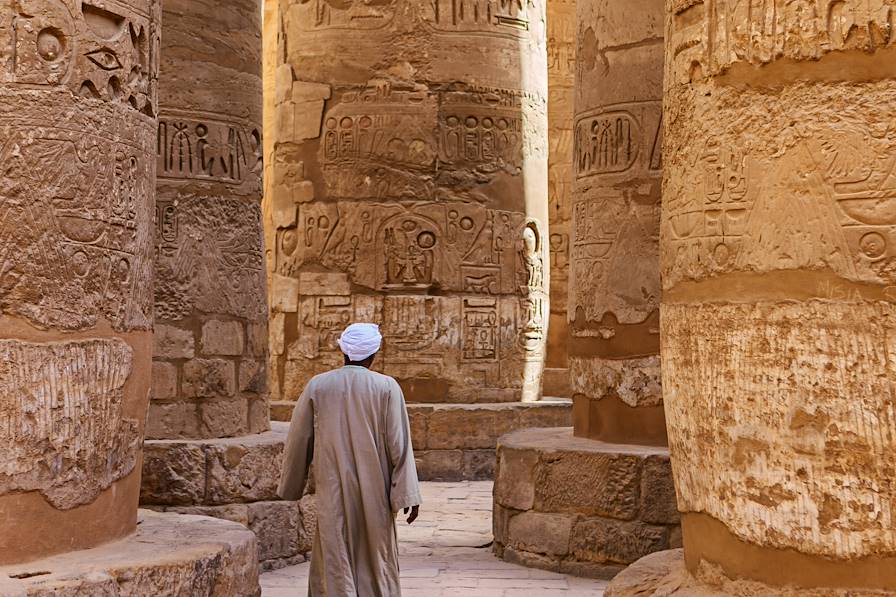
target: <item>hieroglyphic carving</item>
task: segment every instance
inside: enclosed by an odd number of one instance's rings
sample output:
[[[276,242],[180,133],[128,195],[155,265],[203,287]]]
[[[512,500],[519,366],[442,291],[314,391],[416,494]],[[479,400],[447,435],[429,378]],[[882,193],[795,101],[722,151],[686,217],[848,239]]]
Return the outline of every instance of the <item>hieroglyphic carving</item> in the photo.
[[[750,94],[764,118],[755,140],[741,141],[729,126],[705,128],[703,147],[687,156],[688,175],[671,178],[663,222],[675,252],[664,256],[664,271],[670,282],[684,278],[699,279],[722,272],[796,268],[828,269],[845,278],[889,285],[896,282],[892,249],[896,222],[891,206],[896,196],[893,151],[896,146],[896,135],[886,117],[852,106],[839,112],[836,129],[809,122],[790,132],[791,119],[768,96]],[[826,102],[844,102],[843,93],[820,87],[809,97],[786,96],[784,104],[794,109],[822,109]],[[875,86],[854,93],[875,93]],[[774,214],[767,223],[760,223],[767,214]],[[860,95],[848,96],[860,104]]]
[[[266,311],[263,290],[265,282],[260,215],[260,205],[247,203],[237,198],[216,198],[213,202],[183,197],[176,200],[160,200],[156,206],[156,260],[155,313],[158,320],[179,320],[197,311],[263,320]]]
[[[147,329],[151,324],[151,300],[146,278],[151,252],[151,198],[147,148],[101,138],[74,123],[72,129],[47,128],[35,124],[40,118],[21,109],[13,116],[16,104],[11,100],[0,114],[0,161],[4,173],[0,185],[0,311],[27,318],[37,325],[79,329],[90,327],[103,316],[118,329]]]
[[[65,86],[86,97],[124,103],[139,111],[152,116],[156,114],[156,82],[154,78],[158,70],[158,31],[151,28],[150,2],[126,3],[113,0],[95,3],[66,0],[18,0],[14,3],[17,12],[11,24],[14,49],[8,62],[9,70],[3,78],[9,82],[37,86]]]
[[[309,246],[302,259],[302,263],[319,263],[330,268],[348,271],[354,283],[378,290],[406,291],[438,288],[477,294],[522,294],[543,289],[546,252],[538,223],[527,221],[523,214],[489,209],[468,203],[424,204],[408,209],[396,204],[339,202],[337,215],[333,209],[315,216],[323,207],[317,204],[301,205],[300,214],[308,224],[305,234],[306,244],[315,238],[320,238],[319,249]],[[298,237],[287,230],[280,233],[282,251],[292,250],[296,256]],[[278,262],[282,274],[293,269],[299,260],[279,254]],[[327,225],[326,229],[319,228],[322,221]]]
[[[0,493],[19,491],[38,491],[56,508],[65,510],[92,502],[98,494],[133,470],[141,443],[138,421],[126,418],[122,409],[123,389],[132,368],[132,350],[123,340],[93,340],[52,343],[32,343],[14,340],[0,340],[0,445],[4,445],[4,457],[0,466]]]
[[[158,128],[157,149],[158,162],[157,169],[159,178],[209,180],[235,184],[245,183],[259,184],[262,165],[262,141],[258,128],[241,123],[227,122],[212,118],[197,118],[172,114],[166,109],[160,120]]]
[[[698,65],[702,73],[717,74],[737,63],[764,64],[784,58],[798,60],[816,60],[831,52],[853,49],[867,51],[893,46],[896,41],[896,4],[891,0],[823,0],[687,0],[673,5],[674,15],[672,22],[673,57],[681,63],[678,68],[684,73]]]
[[[498,356],[498,315],[496,298],[469,298],[464,300],[463,313],[463,326],[462,355],[465,360],[476,361],[494,361]]]
[[[644,169],[656,170],[660,168],[662,132],[661,109],[659,102],[650,101],[606,107],[577,117],[575,128],[574,149],[574,162],[576,178],[591,176],[622,173],[632,169],[639,161]]]
[[[303,31],[311,33],[316,31],[339,30],[374,30],[386,27],[394,19],[397,0],[376,0],[372,1],[352,0],[345,1],[329,0],[302,0],[291,4],[289,9],[292,13],[298,28]]]
[[[540,0],[435,0],[422,4],[425,10],[423,17],[426,24],[437,31],[449,33],[489,35],[514,38],[525,36],[544,20],[544,6]]]

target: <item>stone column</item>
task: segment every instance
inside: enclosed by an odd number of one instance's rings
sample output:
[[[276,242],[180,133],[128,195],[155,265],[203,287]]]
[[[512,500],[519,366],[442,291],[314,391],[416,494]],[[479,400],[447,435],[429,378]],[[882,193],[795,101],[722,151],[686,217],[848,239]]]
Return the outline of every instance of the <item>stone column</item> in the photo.
[[[896,8],[892,1],[815,3],[777,0],[763,3],[689,1],[668,3],[666,93],[666,180],[662,226],[663,312],[663,385],[683,523],[687,567],[692,571],[721,570],[726,576],[805,588],[825,586],[824,595],[859,594],[860,589],[896,589],[896,424],[892,395],[896,364],[891,347],[896,325],[896,268],[896,127],[892,116],[896,98]]]
[[[378,366],[398,379],[411,402],[503,402],[539,399],[548,318],[548,250],[545,7],[542,0],[521,3],[492,0],[386,0],[374,4],[280,1],[282,40],[276,87],[276,118],[271,208],[277,230],[272,281],[272,344],[276,395],[294,400],[311,376],[343,363],[335,338],[352,320],[380,323],[386,340]]]
[[[494,517],[495,552],[507,561],[578,575],[611,578],[643,556],[681,544],[681,534],[662,414],[658,349],[659,262],[658,241],[661,194],[661,97],[663,70],[662,0],[580,0],[577,4],[577,32],[572,207],[571,271],[569,287],[569,363],[574,396],[574,429],[527,429],[504,435],[498,443]]]
[[[4,3],[0,11],[0,220],[0,451],[0,565],[88,547],[124,536],[135,529],[140,478],[139,464],[150,379],[152,328],[152,212],[159,8],[155,0],[134,0],[96,4],[63,0],[22,0]]]
[[[266,288],[260,204],[262,168],[261,6],[259,0],[229,0],[220,3],[201,0],[165,0],[163,17],[164,29],[160,83],[160,117],[157,145],[155,343],[152,398],[147,434],[155,439],[228,437],[263,432],[269,428]]]
[[[575,435],[614,443],[666,445],[659,363],[659,310],[660,288],[658,242],[662,174],[661,170],[663,57],[662,0],[595,0],[578,3],[578,44],[575,98],[573,221],[569,307],[569,364],[574,396]]]
[[[262,183],[262,8],[260,0],[164,0],[158,151],[156,263],[154,384],[149,419],[141,503],[148,507],[182,513],[207,515],[242,522],[258,536],[258,557],[266,568],[298,562],[311,548],[302,522],[305,512],[296,502],[279,501],[276,492],[287,425],[270,425],[268,362],[267,301],[261,209]]]
[[[567,338],[568,334],[567,315],[569,272],[569,237],[571,213],[572,156],[573,134],[573,95],[575,72],[575,30],[576,8],[574,0],[550,0],[547,7],[548,19],[548,38],[547,42],[549,99],[548,117],[549,121],[549,206],[550,228],[549,243],[551,276],[550,295],[551,310],[543,388],[544,395],[567,397],[571,396],[567,358]]]

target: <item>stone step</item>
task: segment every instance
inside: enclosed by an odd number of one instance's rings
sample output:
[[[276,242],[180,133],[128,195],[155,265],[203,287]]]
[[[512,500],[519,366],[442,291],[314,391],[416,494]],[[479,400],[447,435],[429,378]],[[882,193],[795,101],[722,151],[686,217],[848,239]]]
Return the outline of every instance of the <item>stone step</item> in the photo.
[[[0,595],[27,595],[31,597],[138,595],[190,595],[207,594],[212,587],[218,597],[252,597],[260,595],[255,536],[244,527],[227,521],[192,516],[186,517],[140,510],[136,531],[127,537],[89,550],[70,552],[15,566],[0,567]]]
[[[200,440],[147,440],[144,445],[143,480],[141,490],[141,506],[159,511],[208,516],[240,523],[254,531],[258,539],[258,558],[263,568],[270,569],[301,562],[310,551],[315,519],[313,497],[309,496],[298,502],[280,500],[276,493],[288,429],[288,423],[274,422],[268,432],[235,438]]]
[[[486,480],[494,478],[495,448],[499,437],[509,432],[530,427],[564,427],[572,424],[572,402],[565,399],[547,398],[541,401],[530,403],[441,404],[407,404],[419,476],[421,480],[436,481]],[[271,402],[272,419],[290,420],[294,402]]]
[[[552,571],[601,578],[611,578],[629,564],[650,553],[681,546],[680,516],[677,507],[668,448],[608,443],[574,437],[571,428],[527,429],[513,432],[500,438],[497,450],[497,471],[494,491],[495,547],[497,555],[511,562]]]

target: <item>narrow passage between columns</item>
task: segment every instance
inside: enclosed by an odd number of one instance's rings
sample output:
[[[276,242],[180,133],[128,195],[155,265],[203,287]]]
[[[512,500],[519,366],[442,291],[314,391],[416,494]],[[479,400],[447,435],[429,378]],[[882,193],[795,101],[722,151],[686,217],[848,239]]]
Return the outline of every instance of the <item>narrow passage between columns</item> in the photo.
[[[410,527],[401,519],[398,528],[403,597],[602,597],[607,582],[580,578],[510,564],[497,559],[491,551],[492,533],[492,481],[478,482],[440,483],[430,482],[422,483],[424,498],[420,519]],[[309,564],[305,563],[262,575],[263,597],[306,597]]]

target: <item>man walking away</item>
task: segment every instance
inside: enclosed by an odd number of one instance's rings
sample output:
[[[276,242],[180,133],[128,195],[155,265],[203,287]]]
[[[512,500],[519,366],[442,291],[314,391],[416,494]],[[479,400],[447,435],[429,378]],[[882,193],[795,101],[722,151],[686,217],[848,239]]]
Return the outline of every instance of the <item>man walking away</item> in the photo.
[[[309,583],[309,597],[397,597],[401,595],[395,517],[403,508],[409,524],[416,520],[421,500],[404,397],[398,384],[393,378],[371,371],[370,367],[383,339],[376,324],[351,324],[340,336],[339,345],[345,356],[345,367],[311,378],[294,410],[284,456],[284,462],[278,493],[285,500],[298,500],[302,495],[313,455],[318,525],[313,547]]]

